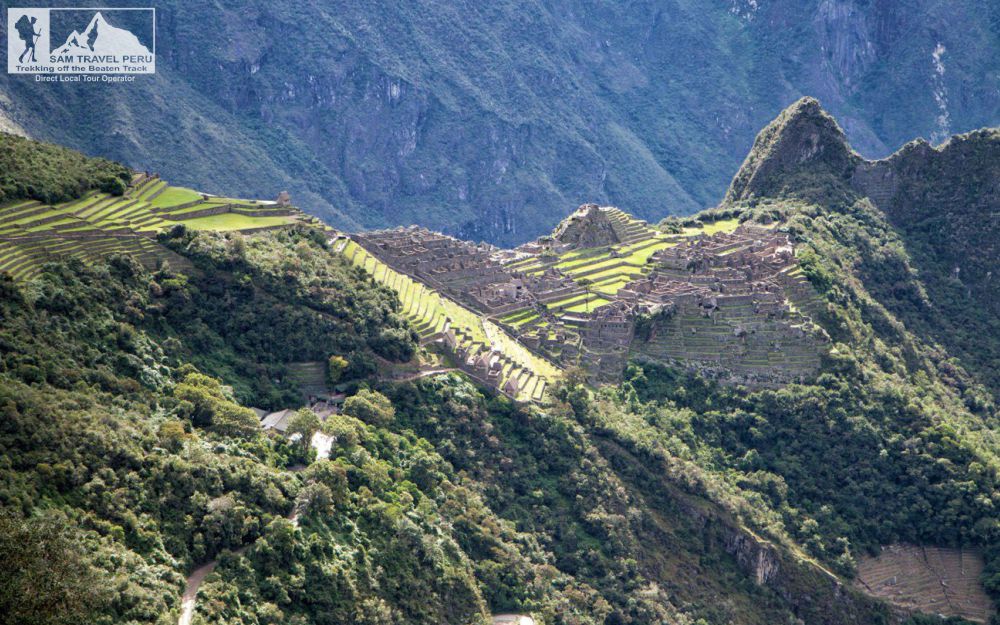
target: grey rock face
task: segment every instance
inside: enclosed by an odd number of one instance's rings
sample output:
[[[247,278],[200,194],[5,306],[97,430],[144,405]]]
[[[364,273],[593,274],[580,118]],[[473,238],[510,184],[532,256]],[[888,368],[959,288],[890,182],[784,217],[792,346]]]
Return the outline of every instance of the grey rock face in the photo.
[[[888,2],[759,0],[752,2],[588,4],[573,0],[545,3],[412,2],[398,4],[251,2],[235,7],[166,1],[158,5],[158,74],[127,86],[35,84],[31,79],[0,75],[0,106],[7,127],[160,173],[173,181],[224,195],[268,196],[287,188],[299,204],[345,230],[417,223],[466,238],[508,245],[521,243],[543,233],[582,202],[610,203],[649,221],[717,204],[759,127],[804,93],[818,97],[839,120],[860,153],[877,158],[916,135],[939,136],[943,127],[957,132],[1000,122],[1000,55],[991,25],[1000,21],[1000,8],[981,0]]]

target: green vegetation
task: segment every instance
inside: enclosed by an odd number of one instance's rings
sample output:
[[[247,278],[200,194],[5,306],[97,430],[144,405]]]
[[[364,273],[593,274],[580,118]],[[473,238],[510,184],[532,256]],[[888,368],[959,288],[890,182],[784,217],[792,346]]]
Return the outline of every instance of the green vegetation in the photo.
[[[59,550],[56,559],[30,554],[13,558],[73,593],[65,616],[97,624],[175,621],[185,573],[202,561],[219,559],[200,591],[195,617],[209,623],[293,619],[362,623],[482,623],[488,612],[532,612],[541,622],[601,625],[610,614],[624,624],[680,614],[710,614],[705,604],[671,605],[665,590],[632,596],[628,589],[648,586],[643,574],[626,566],[626,552],[640,549],[637,535],[622,543],[613,516],[594,516],[590,502],[606,501],[609,513],[625,501],[607,498],[607,485],[617,479],[603,463],[593,464],[596,449],[572,418],[514,408],[507,400],[489,400],[455,376],[377,392],[361,389],[322,428],[337,439],[330,458],[297,473],[287,468],[302,455],[283,440],[251,430],[239,405],[287,406],[292,398],[271,387],[286,359],[320,358],[309,350],[332,350],[350,363],[343,375],[358,383],[365,352],[349,343],[366,337],[371,349],[386,353],[381,331],[392,327],[392,299],[305,229],[241,236],[188,233],[165,244],[188,252],[203,276],[147,272],[123,256],[90,267],[54,264],[23,286],[1,279],[0,401],[5,423],[0,439],[4,468],[0,502],[14,515],[9,524],[34,533],[51,514],[81,553],[65,551],[63,533],[47,532]],[[420,431],[436,437],[442,427],[454,432],[442,458]],[[742,574],[717,550],[719,579],[740,579]],[[16,577],[0,596],[8,601],[30,581]],[[554,556],[547,549],[559,523],[567,528]],[[720,581],[711,589],[735,598],[742,592]],[[781,614],[784,607],[761,608],[759,623]],[[310,432],[317,424],[295,418],[292,429]],[[506,487],[494,468],[517,471]],[[518,528],[511,519],[543,519]],[[75,592],[83,582],[92,594]]]
[[[63,147],[34,141],[0,132],[0,206],[18,200],[35,200],[46,203],[66,202],[77,198],[89,191],[97,190],[116,195],[122,195],[132,176],[126,167],[103,159],[89,158]]]
[[[6,566],[0,580],[0,606],[6,622],[27,625],[76,625],[92,617],[99,606],[108,601],[107,589],[92,582],[99,571],[88,562],[79,537],[74,535],[67,526],[67,519],[57,512],[50,512],[26,519],[20,519],[8,510],[0,513],[0,557]]]
[[[0,158],[7,158],[5,171],[10,177],[6,187],[0,182],[0,268],[20,281],[37,275],[45,262],[72,256],[91,263],[113,254],[131,254],[151,270],[166,262],[186,271],[188,264],[184,258],[165,249],[153,240],[154,235],[181,225],[192,230],[253,230],[284,227],[301,221],[314,222],[294,209],[254,201],[207,198],[194,190],[169,186],[157,177],[132,173],[122,166],[99,159],[90,159],[66,149],[8,135],[0,135]]]
[[[820,295],[794,301],[821,325],[833,343],[814,381],[779,388],[743,389],[651,363],[632,362],[620,384],[591,389],[580,370],[560,371],[491,322],[385,266],[352,241],[304,223],[249,235],[162,228],[154,244],[185,262],[148,269],[130,256],[113,253],[43,263],[29,276],[0,275],[0,555],[8,569],[0,580],[0,614],[24,623],[166,624],[176,622],[186,577],[198,564],[217,563],[199,590],[196,623],[487,624],[490,613],[529,613],[543,625],[849,623],[885,625],[896,620],[890,608],[851,586],[857,556],[895,542],[983,548],[987,564],[982,585],[1000,598],[1000,414],[988,370],[992,339],[984,334],[981,350],[929,313],[958,306],[936,299],[951,292],[918,269],[946,261],[928,253],[928,230],[903,230],[837,178],[801,171],[806,193],[778,183],[778,198],[755,193],[694,220],[728,229],[734,220],[781,225],[796,240],[802,274]],[[507,356],[502,375],[522,381],[520,398],[549,397],[545,405],[516,403],[500,393],[487,396],[457,372],[393,382],[379,375],[417,357],[419,341],[450,330],[462,346],[495,347]],[[341,412],[321,420],[309,411],[296,411],[286,436],[262,433],[250,408],[301,408],[303,371],[326,377],[348,392]],[[561,302],[570,309],[601,302],[601,287],[625,280],[603,252],[564,259],[598,265],[573,274],[584,293]],[[57,224],[68,210],[100,215],[119,198],[95,193],[45,209]],[[333,440],[328,459],[319,460],[304,442],[319,430]],[[161,180],[136,185],[132,200],[168,192]],[[768,158],[783,157],[781,148],[751,166],[777,182]],[[503,323],[534,323],[535,310],[506,314]],[[629,259],[650,249],[637,241],[619,251]],[[7,215],[33,209],[15,202]],[[955,358],[952,343],[970,352]]]
[[[592,286],[593,290],[611,296],[631,280],[635,279],[647,270],[647,262],[656,252],[676,245],[676,237],[670,237],[659,233],[649,232],[644,237],[635,242],[600,248],[587,248],[561,253],[555,266],[582,286],[586,283]],[[738,224],[737,220],[733,219],[719,224],[712,232],[733,230]],[[587,307],[575,306],[567,312],[587,312]],[[565,301],[547,303],[549,307],[565,305]],[[603,300],[598,305],[608,303]]]
[[[181,187],[169,187],[160,192],[158,196],[150,202],[151,205],[159,208],[175,206],[191,202],[197,202],[203,199],[202,194],[194,190]]]
[[[918,371],[880,346],[870,317],[857,307],[863,295],[849,270],[827,264],[838,242],[817,231],[804,270],[825,285],[838,347],[816,385],[747,393],[653,366],[630,367],[625,384],[593,393],[572,372],[552,390],[555,403],[546,409],[516,407],[502,397],[489,399],[452,375],[394,386],[366,378],[379,369],[373,356],[412,358],[415,336],[400,337],[404,307],[427,311],[432,299],[343,239],[329,248],[321,231],[300,227],[252,235],[176,232],[162,243],[187,257],[200,274],[150,273],[121,257],[94,267],[52,265],[23,287],[4,281],[1,396],[8,426],[0,436],[0,451],[9,463],[0,499],[22,524],[48,509],[63,514],[96,580],[133,579],[80,606],[95,624],[175,618],[184,574],[197,563],[219,558],[199,593],[196,617],[210,623],[301,618],[363,623],[480,623],[490,612],[530,612],[543,623],[742,622],[785,622],[793,613],[810,622],[888,622],[886,609],[844,588],[834,591],[814,561],[849,577],[857,551],[895,540],[971,541],[990,545],[989,493],[995,492],[995,459],[972,436],[975,420],[930,364]],[[328,459],[295,473],[286,467],[304,459],[300,446],[253,431],[241,404],[275,408],[297,405],[285,362],[331,361],[353,388],[343,411],[318,426],[337,440]],[[784,573],[762,585],[726,545],[762,548],[767,540]],[[804,209],[789,207],[788,224],[798,232],[815,223]],[[315,420],[294,418],[294,432],[314,432]],[[491,323],[480,329],[487,341],[506,340]],[[105,470],[108,457],[131,458],[117,470]],[[368,267],[391,292],[351,265]]]
[[[595,309],[608,304],[612,302],[609,300],[599,297],[592,297],[588,296],[585,300],[581,302],[565,308],[562,311],[571,313],[578,312],[591,312]]]
[[[92,262],[118,252],[134,255],[148,268],[155,269],[165,262],[174,263],[179,269],[187,269],[185,259],[168,251],[151,239],[154,235],[182,225],[193,230],[227,231],[278,228],[309,220],[293,209],[277,209],[273,205],[242,201],[238,204],[219,203],[217,199],[203,200],[201,195],[188,189],[169,187],[161,180],[138,175],[122,196],[79,189],[73,200],[51,205],[33,201],[14,201],[0,207],[0,269],[21,280],[37,275],[44,263],[58,258],[73,257]],[[47,145],[30,142],[20,151],[46,155]]]
[[[346,400],[342,411],[344,415],[358,419],[370,425],[384,427],[390,425],[394,419],[395,411],[390,400],[380,393],[362,388],[359,392]]]

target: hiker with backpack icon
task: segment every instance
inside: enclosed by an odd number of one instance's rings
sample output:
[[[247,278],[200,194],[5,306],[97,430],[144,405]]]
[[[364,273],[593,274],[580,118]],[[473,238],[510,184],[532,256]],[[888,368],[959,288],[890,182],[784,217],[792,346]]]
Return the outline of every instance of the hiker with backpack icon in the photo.
[[[19,36],[25,43],[25,48],[19,58],[19,63],[23,63],[25,55],[31,50],[30,62],[37,62],[35,55],[37,38],[41,36],[41,32],[36,32],[34,28],[37,18],[33,16],[29,19],[27,15],[22,15],[15,24],[15,28],[18,32]]]

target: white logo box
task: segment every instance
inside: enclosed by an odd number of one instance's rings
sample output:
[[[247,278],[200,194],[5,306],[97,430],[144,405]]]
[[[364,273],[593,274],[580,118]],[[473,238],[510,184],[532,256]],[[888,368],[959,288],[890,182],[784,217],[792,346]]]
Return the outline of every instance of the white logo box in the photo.
[[[7,64],[9,74],[155,74],[156,40],[156,11],[153,7],[131,8],[112,7],[104,8],[80,7],[20,8],[7,8]],[[72,30],[66,34],[51,32],[52,19],[59,12],[65,12],[60,15],[62,23],[72,22]],[[121,23],[128,22],[135,29],[137,24],[148,27],[145,43]]]

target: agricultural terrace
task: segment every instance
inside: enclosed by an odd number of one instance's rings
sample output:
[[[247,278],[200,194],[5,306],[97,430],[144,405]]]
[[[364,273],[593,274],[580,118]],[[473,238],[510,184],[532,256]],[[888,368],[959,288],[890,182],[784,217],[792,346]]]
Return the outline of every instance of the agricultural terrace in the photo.
[[[351,239],[338,239],[333,248],[355,265],[364,269],[378,282],[391,288],[398,294],[402,308],[424,342],[439,341],[447,347],[459,367],[481,380],[522,401],[543,401],[548,386],[562,374],[559,368],[519,343],[497,325],[412,278],[390,268]]]
[[[584,205],[558,225],[553,234],[508,251],[460,240],[413,225],[337,238],[334,248],[398,294],[405,312],[425,343],[437,343],[468,374],[520,400],[540,400],[547,385],[568,367],[582,367],[594,381],[614,381],[631,356],[699,369],[722,381],[771,387],[807,377],[818,369],[824,340],[811,321],[824,305],[801,272],[788,234],[735,219],[707,221],[683,233],[666,234],[613,208]],[[646,324],[642,335],[635,335],[637,319]]]
[[[37,274],[45,262],[68,257],[92,260],[118,253],[130,254],[152,269],[165,260],[176,266],[186,266],[186,261],[157,243],[154,236],[181,223],[194,230],[251,231],[281,227],[294,223],[302,218],[296,209],[273,202],[215,197],[182,187],[172,187],[157,176],[137,174],[124,194],[119,196],[93,191],[75,200],[49,205],[38,201],[16,201],[0,206],[0,268],[19,280],[27,279]]]
[[[682,235],[687,237],[703,235],[711,235],[719,233],[731,233],[738,227],[739,223],[738,219],[734,218],[723,219],[712,222],[703,222],[699,227],[688,227],[684,228]]]

